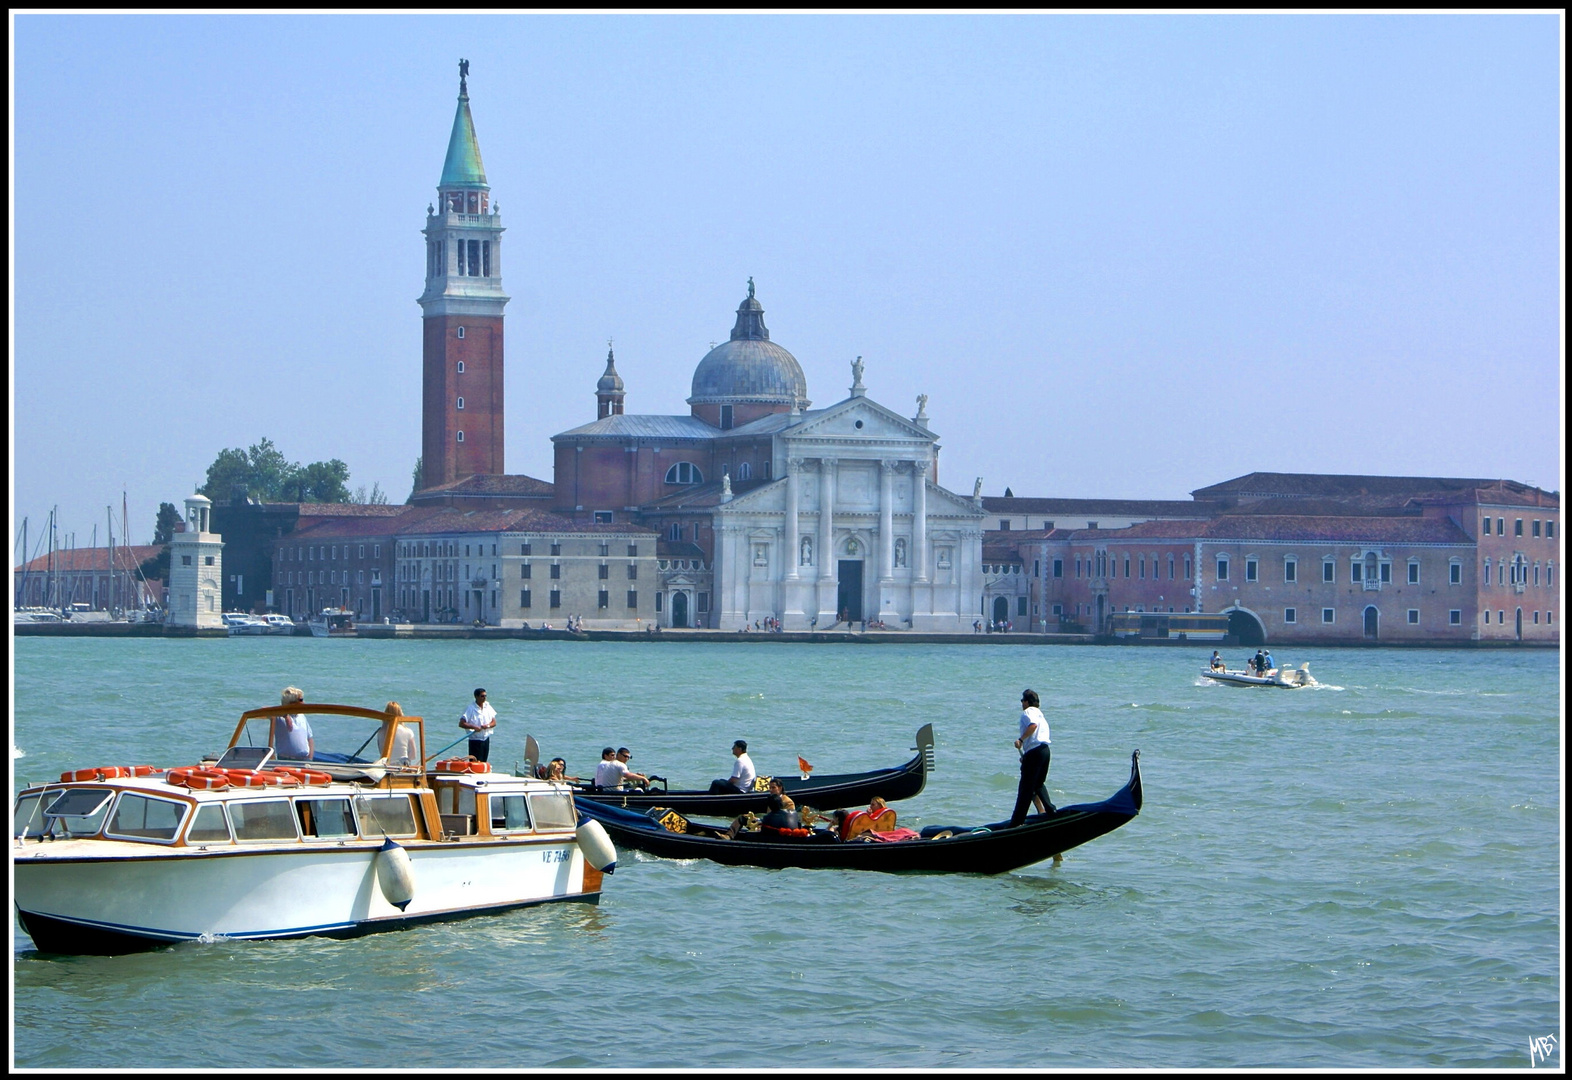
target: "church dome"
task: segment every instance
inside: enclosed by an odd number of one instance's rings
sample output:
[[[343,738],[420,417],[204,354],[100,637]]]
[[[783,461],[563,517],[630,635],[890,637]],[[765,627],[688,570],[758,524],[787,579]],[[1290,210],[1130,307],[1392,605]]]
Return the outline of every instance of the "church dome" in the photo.
[[[755,298],[751,278],[748,296],[737,309],[737,318],[729,340],[715,347],[699,362],[693,378],[689,405],[746,403],[775,404],[805,408],[810,404],[806,397],[806,380],[800,364],[787,350],[769,340],[769,332],[763,323],[763,307]]]

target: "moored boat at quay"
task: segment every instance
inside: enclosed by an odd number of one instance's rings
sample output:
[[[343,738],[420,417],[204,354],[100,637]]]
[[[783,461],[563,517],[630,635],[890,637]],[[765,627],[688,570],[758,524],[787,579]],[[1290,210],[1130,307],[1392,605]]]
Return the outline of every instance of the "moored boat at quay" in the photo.
[[[795,836],[763,828],[755,832],[701,824],[660,809],[641,813],[584,799],[577,806],[585,819],[601,821],[617,845],[672,859],[703,858],[729,865],[781,868],[831,869],[900,872],[997,874],[1039,862],[1113,831],[1138,815],[1143,802],[1138,750],[1132,753],[1130,777],[1125,786],[1103,802],[1062,807],[1053,813],[1029,816],[1021,826],[1001,822],[979,827],[931,826],[900,840],[872,833],[844,842],[833,831],[800,828]]]
[[[934,766],[934,742],[932,724],[925,724],[916,733],[916,756],[901,766],[859,773],[793,777],[775,776],[792,799],[820,810],[832,810],[864,804],[879,796],[888,802],[914,797],[924,789],[927,776]],[[667,790],[662,778],[660,788],[597,790],[591,785],[577,785],[574,789],[577,798],[640,811],[660,807],[701,816],[729,817],[766,809],[769,802],[768,781],[772,778],[760,775],[749,792],[714,793],[706,789]],[[526,761],[530,774],[535,775],[540,751],[533,738],[526,738]]]
[[[601,826],[579,826],[569,786],[491,772],[478,763],[455,759],[425,766],[422,720],[353,706],[299,704],[246,712],[221,758],[185,768],[110,766],[67,771],[58,782],[26,787],[16,798],[13,834],[14,897],[21,926],[43,952],[115,954],[191,940],[351,936],[555,901],[598,902],[603,874],[615,870],[615,851]],[[309,760],[278,760],[272,738],[276,717],[305,713],[316,735]]]
[[[308,623],[312,635],[316,637],[353,637],[357,635],[352,613],[346,608],[324,608],[321,612],[309,618]]]

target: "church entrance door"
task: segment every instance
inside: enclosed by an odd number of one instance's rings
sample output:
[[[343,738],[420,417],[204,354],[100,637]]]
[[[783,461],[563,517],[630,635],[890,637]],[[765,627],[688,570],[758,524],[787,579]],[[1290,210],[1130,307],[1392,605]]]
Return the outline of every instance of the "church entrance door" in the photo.
[[[863,570],[864,564],[862,560],[838,560],[837,614],[844,615],[847,622],[856,622],[864,619],[863,606]]]
[[[675,628],[689,628],[689,617],[688,594],[682,591],[672,593],[671,610],[671,625]]]
[[[1004,623],[1008,620],[1009,610],[1008,598],[1000,596],[995,598],[993,606],[993,621],[996,627],[1001,628]]]
[[[1379,616],[1378,609],[1373,606],[1368,606],[1365,610],[1363,616],[1363,628],[1365,637],[1371,639],[1378,639],[1378,624]]]

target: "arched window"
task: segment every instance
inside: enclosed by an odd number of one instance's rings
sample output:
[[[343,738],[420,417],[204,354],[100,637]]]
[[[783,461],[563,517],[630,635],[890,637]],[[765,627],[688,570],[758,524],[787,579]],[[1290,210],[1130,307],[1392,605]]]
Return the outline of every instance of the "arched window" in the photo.
[[[465,337],[465,327],[459,326],[457,329],[457,338],[462,339]]]
[[[465,366],[464,361],[461,360],[456,362],[456,371],[459,375],[465,372]]]
[[[680,542],[682,538],[682,525],[674,522],[670,527],[669,534],[670,540],[674,542]]]
[[[463,410],[465,406],[464,405],[464,398],[460,395],[456,400],[456,408],[459,410]]]
[[[688,462],[680,462],[670,467],[665,476],[665,482],[669,484],[703,484],[702,473],[698,467]]]
[[[460,429],[456,434],[456,440],[459,444],[464,442],[464,432]]]
[[[739,480],[747,480],[751,478],[751,467],[749,463],[745,462],[738,465],[738,476]]]

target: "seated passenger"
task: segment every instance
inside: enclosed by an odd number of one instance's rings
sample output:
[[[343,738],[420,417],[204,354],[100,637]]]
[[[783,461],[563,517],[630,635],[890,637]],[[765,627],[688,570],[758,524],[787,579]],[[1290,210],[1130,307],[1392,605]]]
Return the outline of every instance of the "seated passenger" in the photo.
[[[602,758],[596,769],[594,786],[598,790],[619,790],[627,780],[647,783],[647,776],[629,771],[626,760],[632,755],[624,748],[620,753],[611,747],[603,749]]]
[[[760,819],[761,829],[778,831],[785,830],[800,830],[802,826],[799,813],[792,798],[783,794],[779,798],[779,808],[771,810]]]
[[[314,754],[314,737],[306,718],[302,713],[275,717],[273,723],[273,741],[275,756],[281,760],[311,760]],[[298,704],[304,701],[303,691],[290,685],[281,692],[281,705],[286,706]]]
[[[1210,662],[1211,670],[1216,671],[1225,669],[1225,664],[1218,650],[1214,650]]]
[[[579,777],[565,775],[565,760],[559,757],[551,760],[543,769],[541,777],[546,780],[556,782],[577,783],[581,781]]]
[[[747,744],[745,740],[739,739],[734,742],[732,750],[735,760],[731,776],[727,779],[716,779],[710,784],[709,792],[713,794],[733,794],[752,791],[756,773],[752,762],[747,753]]]
[[[385,741],[390,727],[394,728],[392,747],[388,755],[388,765],[421,765],[417,736],[413,729],[395,719],[404,715],[400,705],[395,701],[389,701],[385,707],[385,711],[389,718],[383,722],[383,729],[378,738],[379,748]]]
[[[883,797],[876,796],[871,800],[868,812],[870,823],[870,831],[884,833],[896,828],[896,812],[888,807]]]
[[[835,826],[836,835],[843,841],[849,841],[871,831],[872,820],[866,811],[858,809],[849,811],[845,810],[836,810],[832,816]]]

